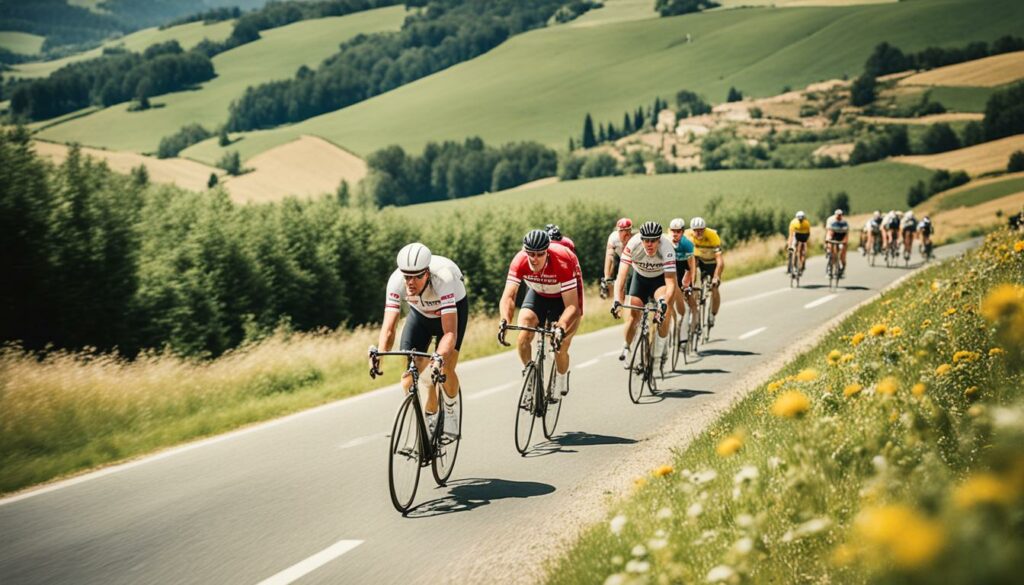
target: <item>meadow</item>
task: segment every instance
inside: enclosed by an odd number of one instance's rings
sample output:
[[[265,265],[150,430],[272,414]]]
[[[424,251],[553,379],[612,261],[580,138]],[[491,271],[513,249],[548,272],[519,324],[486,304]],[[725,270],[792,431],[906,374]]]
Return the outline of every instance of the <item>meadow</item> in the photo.
[[[589,111],[596,120],[620,120],[624,110],[660,97],[672,100],[680,88],[697,91],[713,102],[723,101],[732,85],[753,97],[773,96],[787,87],[799,88],[816,81],[859,74],[874,45],[886,40],[909,52],[937,44],[960,45],[1016,32],[1015,24],[1024,20],[1024,5],[1013,0],[986,2],[983,11],[976,0],[938,0],[857,6],[720,10],[671,18],[615,19],[603,24],[599,19],[603,9],[595,10],[591,26],[560,25],[518,35],[487,54],[353,106],[280,129],[260,133],[260,140],[237,144],[243,159],[302,134],[317,134],[362,156],[391,143],[418,152],[427,141],[481,136],[488,144],[531,139],[562,148],[570,137],[581,133],[583,115]],[[185,156],[208,162],[222,156],[213,140],[185,151]]]
[[[1010,155],[1015,151],[1024,150],[1024,135],[1013,135],[1004,138],[967,147],[931,155],[919,155],[901,156],[891,159],[897,162],[918,165],[931,169],[962,170],[972,176],[978,176],[1006,171]]]
[[[13,31],[0,31],[0,47],[8,50],[12,52],[24,55],[34,55],[38,53],[45,41],[45,37],[28,33]]]
[[[47,128],[39,134],[43,139],[61,142],[74,142],[116,150],[128,150],[143,153],[155,152],[161,138],[174,133],[188,123],[198,123],[212,130],[227,121],[229,103],[242,95],[248,86],[292,76],[303,65],[314,68],[325,58],[337,51],[338,44],[355,35],[399,29],[404,17],[404,6],[395,6],[343,16],[305,21],[261,32],[261,39],[215,56],[212,60],[218,76],[196,89],[160,96],[152,100],[156,107],[142,112],[129,112],[130,103],[120,104],[89,115]],[[246,148],[244,141],[227,147],[231,150]]]
[[[1015,176],[973,187],[969,184],[958,189],[956,193],[950,193],[936,201],[934,207],[939,210],[953,209],[959,207],[968,207],[1017,193],[1024,192],[1024,175],[1016,174]]]
[[[1010,583],[1019,575],[1023,540],[1017,522],[1024,508],[1024,288],[1024,239],[1002,230],[989,236],[979,250],[919,273],[852,314],[827,334],[823,341],[756,388],[691,443],[666,456],[666,463],[635,479],[632,493],[612,504],[606,522],[590,527],[568,553],[548,566],[548,582],[624,584],[660,582],[769,583],[800,581],[827,583]]]
[[[976,87],[956,87],[938,86],[929,88],[931,100],[941,103],[948,111],[959,112],[970,112],[983,113],[987,102],[991,95],[1002,88]]]

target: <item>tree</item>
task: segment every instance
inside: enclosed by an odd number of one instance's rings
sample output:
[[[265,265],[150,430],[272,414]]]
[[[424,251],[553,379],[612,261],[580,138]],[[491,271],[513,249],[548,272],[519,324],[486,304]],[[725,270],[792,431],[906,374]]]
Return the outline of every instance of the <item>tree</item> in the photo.
[[[632,121],[628,113],[624,113],[623,124],[623,128],[622,130],[624,135],[632,134],[633,130]]]
[[[228,151],[220,160],[217,166],[223,169],[233,176],[241,175],[242,171],[242,167],[239,152],[237,151]]]
[[[963,133],[962,145],[963,147],[972,146],[984,142],[984,131],[982,125],[976,121],[971,121],[965,125]]]
[[[829,192],[826,196],[820,208],[820,217],[825,218],[830,217],[836,209],[842,209],[847,215],[851,212],[849,195],[844,191],[840,191],[836,193]]]
[[[662,17],[681,15],[700,11],[720,6],[720,4],[711,0],[657,0],[655,4],[655,9]]]
[[[913,59],[909,58],[899,49],[885,42],[883,42],[876,46],[873,52],[866,61],[864,70],[865,74],[875,77],[903,71],[914,68]]]
[[[642,129],[644,125],[644,118],[643,114],[642,107],[638,107],[634,114],[633,121],[633,126],[634,130],[638,131]]]
[[[144,187],[148,185],[150,180],[148,170],[144,164],[141,164],[132,168],[130,173],[133,183],[138,187]]]
[[[599,124],[597,139],[598,144],[602,144],[608,141],[608,136],[606,132],[605,128],[603,124]]]
[[[593,148],[597,143],[594,131],[593,122],[590,114],[588,112],[585,117],[583,129],[582,144],[583,148]]]
[[[211,173],[208,179],[207,186],[210,190],[218,185],[219,181],[218,177],[216,173]]]
[[[1019,83],[1005,90],[996,92],[989,98],[986,106],[983,124],[986,140],[993,140],[1016,134],[1024,133],[1024,83]]]
[[[1010,156],[1008,162],[1007,171],[1012,173],[1024,171],[1024,151],[1019,150],[1013,152]]]
[[[742,101],[743,97],[742,93],[734,87],[730,87],[727,97],[727,102],[733,102]]]
[[[925,154],[933,154],[943,152],[960,148],[960,141],[955,133],[947,123],[938,123],[929,127],[922,137],[922,149]]]
[[[222,126],[219,133],[218,139],[218,143],[220,147],[225,147],[231,144],[231,141],[226,128]]]
[[[336,193],[336,199],[339,205],[345,207],[349,206],[351,199],[350,186],[347,180],[342,179]]]
[[[854,81],[851,87],[851,103],[855,106],[865,106],[875,101],[876,97],[876,81],[875,77],[866,73]]]

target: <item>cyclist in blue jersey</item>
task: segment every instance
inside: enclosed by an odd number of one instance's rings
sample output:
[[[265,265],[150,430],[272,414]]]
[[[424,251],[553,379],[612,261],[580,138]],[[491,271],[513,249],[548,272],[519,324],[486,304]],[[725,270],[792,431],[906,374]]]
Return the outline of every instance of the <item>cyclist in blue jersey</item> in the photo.
[[[689,332],[692,332],[697,325],[698,314],[695,294],[693,294],[692,285],[696,267],[696,260],[694,256],[694,243],[684,236],[685,224],[684,218],[675,218],[670,223],[671,240],[675,248],[676,276],[678,287],[674,296],[674,303],[675,309],[681,319],[685,316],[687,305],[690,309]],[[681,336],[680,345],[688,342],[688,336]]]

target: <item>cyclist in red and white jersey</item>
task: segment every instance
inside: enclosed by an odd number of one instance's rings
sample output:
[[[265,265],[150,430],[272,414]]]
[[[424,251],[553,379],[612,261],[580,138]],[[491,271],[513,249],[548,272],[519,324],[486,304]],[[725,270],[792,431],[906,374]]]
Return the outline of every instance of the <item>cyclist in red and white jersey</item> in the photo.
[[[454,408],[454,401],[460,387],[456,367],[468,319],[469,306],[462,272],[452,260],[434,254],[422,243],[411,243],[402,248],[397,255],[397,268],[391,275],[387,284],[383,321],[377,347],[370,350],[370,368],[379,371],[379,359],[375,355],[376,350],[390,351],[393,344],[402,301],[406,301],[410,309],[401,337],[400,349],[427,352],[431,342],[436,339],[434,359],[417,358],[417,366],[422,374],[430,362],[440,363],[446,378],[444,389],[453,404],[446,403],[444,433],[456,436],[459,431],[458,410]],[[425,407],[429,427],[433,429],[438,406],[436,393],[429,391]],[[411,390],[412,378],[407,371],[400,382],[407,392]]]
[[[626,245],[629,241],[633,234],[632,227],[632,221],[628,218],[623,217],[618,220],[616,224],[616,230],[612,231],[609,236],[607,241],[604,268],[604,277],[601,282],[601,290],[602,298],[607,297],[607,283],[611,282],[620,258]]]
[[[548,234],[550,241],[556,243],[560,244],[570,249],[576,255],[576,249],[573,240],[562,234],[558,225],[554,224],[547,224],[544,231]]]
[[[515,300],[520,285],[525,282],[529,288],[524,298],[518,319],[518,326],[537,327],[553,324],[558,349],[555,359],[556,370],[555,387],[563,397],[568,393],[569,361],[568,351],[583,314],[582,275],[578,259],[570,249],[550,240],[548,234],[541,230],[533,230],[524,237],[522,250],[517,253],[510,264],[506,285],[499,304],[501,323],[498,340],[506,346],[504,326],[512,321],[515,313]],[[519,356],[524,366],[532,360],[531,345],[534,333],[520,330],[517,342]]]
[[[661,308],[660,322],[654,345],[654,354],[666,358],[670,323],[664,316],[668,301],[674,298],[677,289],[676,274],[675,247],[669,238],[663,234],[662,225],[649,220],[641,226],[640,233],[632,237],[627,244],[622,255],[614,292],[617,305],[613,304],[613,314],[617,319],[621,310],[618,306],[627,302],[632,306],[641,307],[650,300],[657,300]],[[626,312],[625,344],[619,359],[625,362],[638,324],[635,310]],[[631,267],[633,274],[626,299],[626,278]]]

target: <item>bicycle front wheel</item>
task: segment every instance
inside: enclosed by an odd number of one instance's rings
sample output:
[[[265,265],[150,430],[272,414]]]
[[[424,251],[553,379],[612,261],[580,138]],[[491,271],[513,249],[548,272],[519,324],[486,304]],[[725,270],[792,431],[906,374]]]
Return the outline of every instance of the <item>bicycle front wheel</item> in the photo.
[[[682,322],[685,320],[685,314],[680,316],[677,312],[673,311],[673,322],[671,325],[669,342],[671,355],[671,365],[672,371],[676,371],[679,360],[680,353],[680,346]]]
[[[423,446],[420,439],[420,421],[414,403],[416,399],[415,394],[409,393],[402,402],[395,419],[391,436],[389,458],[389,486],[391,499],[395,508],[404,515],[411,507],[417,490],[421,467],[422,453]]]
[[[522,389],[517,404],[515,432],[515,443],[517,451],[523,456],[527,451],[535,420],[535,414],[537,406],[535,402],[536,394],[535,388],[536,384],[535,364],[530,363],[525,370]]]
[[[461,425],[463,420],[461,388],[454,399],[453,409],[457,415],[458,425],[456,436],[452,436],[445,432],[446,421],[444,419],[446,412],[445,408],[439,409],[438,430],[435,434],[434,441],[434,457],[432,461],[432,472],[436,483],[440,486],[444,486],[451,475],[455,462],[461,440]],[[444,393],[439,384],[436,390],[445,402],[450,400]]]
[[[643,386],[648,377],[649,367],[649,340],[647,335],[643,334],[638,334],[634,347],[633,354],[631,360],[628,385],[629,393],[631,399],[634,403],[638,403],[643,391]]]
[[[556,373],[556,366],[552,358],[552,364],[548,378],[545,395],[548,399],[542,420],[543,433],[545,437],[550,440],[554,434],[559,418],[561,407],[565,397],[554,394],[559,391],[554,388],[554,381]]]

